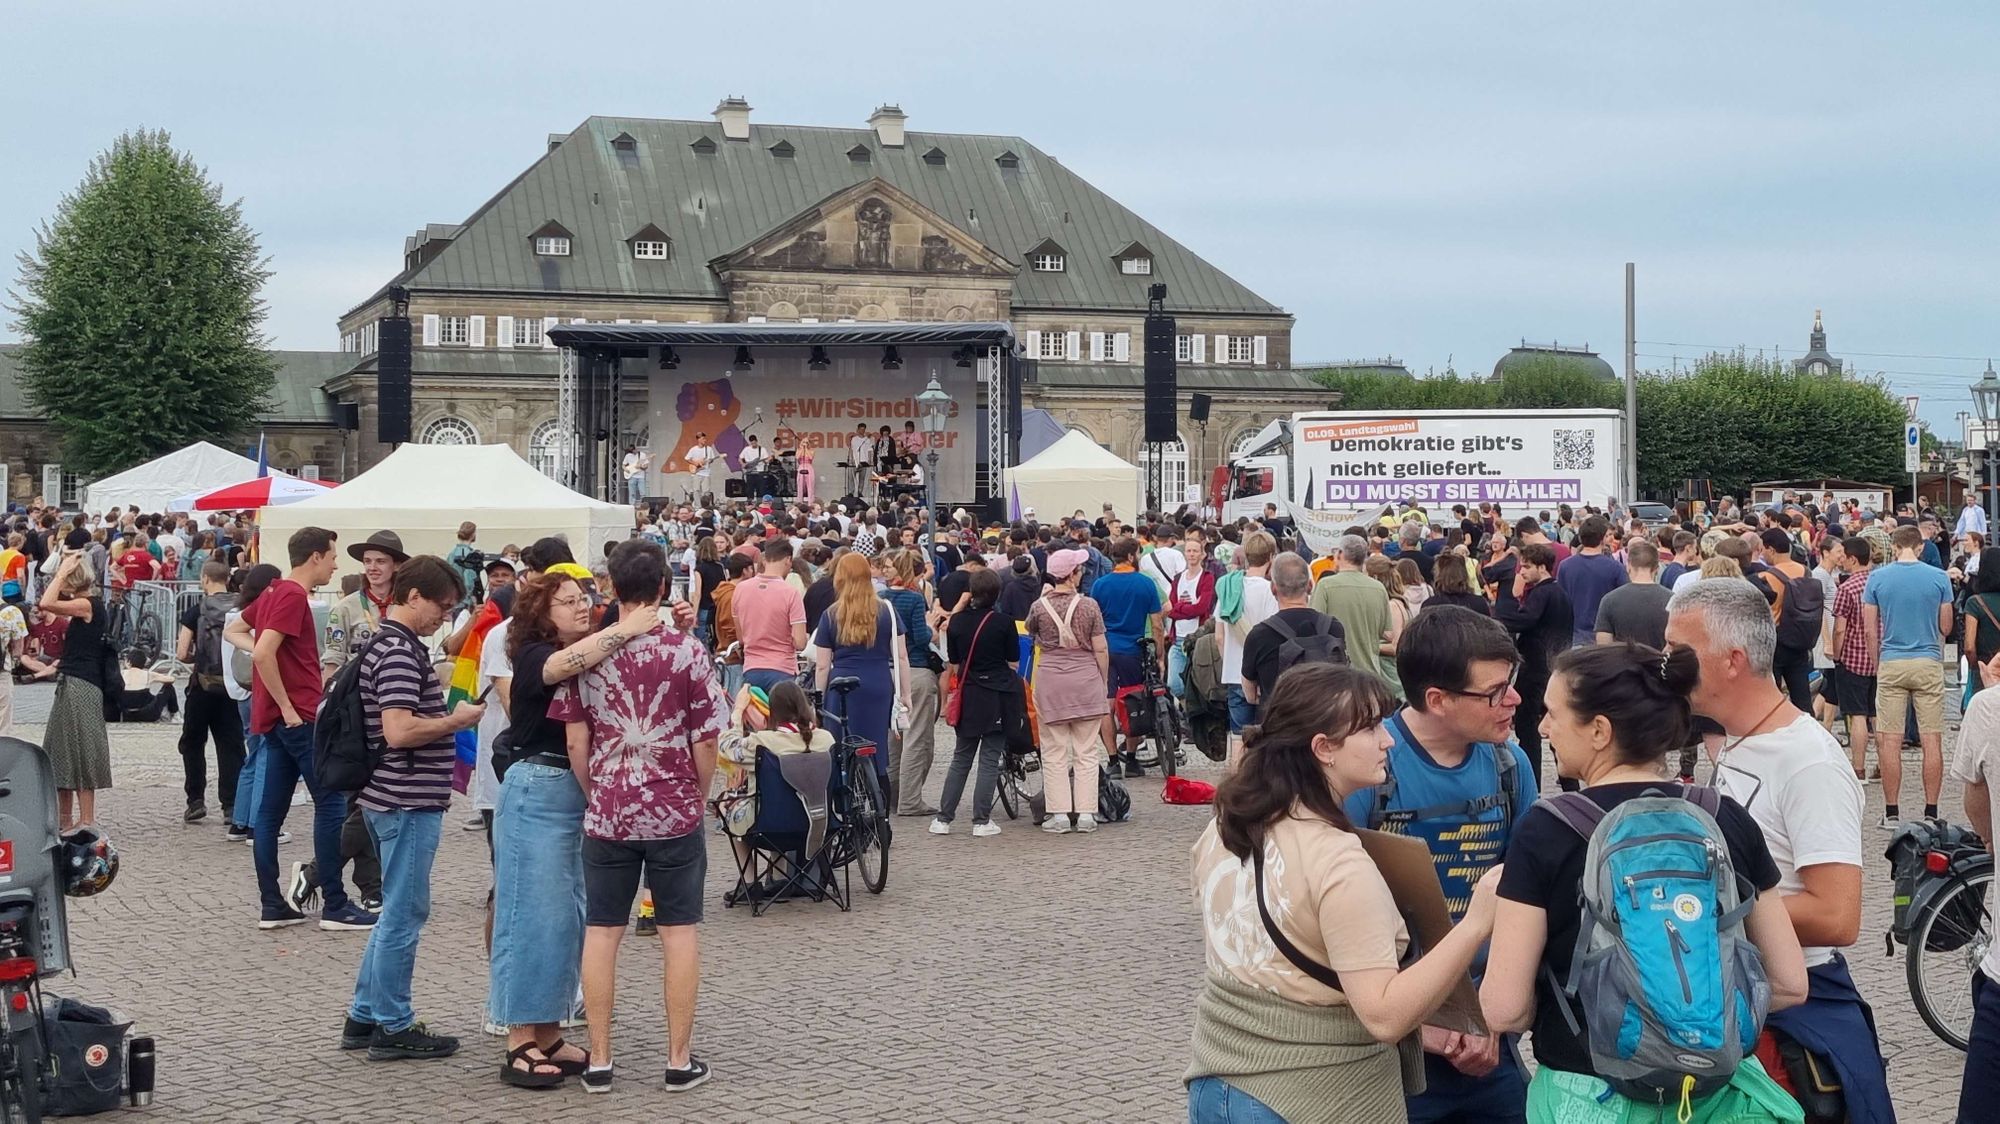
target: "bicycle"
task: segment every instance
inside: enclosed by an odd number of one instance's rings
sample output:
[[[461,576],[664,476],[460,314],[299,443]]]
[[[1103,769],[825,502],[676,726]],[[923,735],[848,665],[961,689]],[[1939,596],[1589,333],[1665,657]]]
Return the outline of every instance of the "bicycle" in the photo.
[[[1154,751],[1155,762],[1139,761],[1142,765],[1157,764],[1167,777],[1173,777],[1186,762],[1184,745],[1192,739],[1188,724],[1179,702],[1168,688],[1162,675],[1155,644],[1151,636],[1139,639],[1139,658],[1143,672],[1143,683],[1151,703],[1152,728],[1145,736]]]
[[[1907,917],[1908,929],[1906,975],[1913,1002],[1924,1023],[1944,1042],[1962,1051],[1968,1048],[1973,1009],[1970,981],[1994,940],[1993,917],[1986,904],[1994,876],[1994,856],[1981,845],[1925,852],[1924,870],[1911,894]]]
[[[1009,751],[1003,755],[998,778],[997,793],[1001,806],[1009,819],[1019,819],[1021,808],[1028,807],[1035,794],[1027,792],[1025,787],[1029,774],[1040,772],[1041,766],[1039,750],[1032,749],[1021,753]]]
[[[846,698],[860,683],[859,677],[843,676],[831,679],[826,692],[840,699],[839,715],[826,705],[826,696],[816,691],[811,694],[824,728],[836,734],[833,750],[837,790],[831,793],[840,824],[829,848],[830,864],[836,869],[852,861],[859,867],[866,889],[878,896],[886,887],[892,830],[886,813],[886,799],[873,761],[879,751],[874,742],[851,734],[846,717]]]

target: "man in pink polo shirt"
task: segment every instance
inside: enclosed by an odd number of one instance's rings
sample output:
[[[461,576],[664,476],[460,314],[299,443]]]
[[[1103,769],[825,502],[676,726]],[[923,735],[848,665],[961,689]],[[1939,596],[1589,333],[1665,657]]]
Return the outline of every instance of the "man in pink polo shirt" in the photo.
[[[743,683],[768,691],[779,683],[796,678],[798,671],[797,655],[806,643],[806,614],[802,595],[789,581],[793,549],[789,538],[773,537],[762,546],[763,571],[755,577],[738,582],[731,608],[743,650]]]

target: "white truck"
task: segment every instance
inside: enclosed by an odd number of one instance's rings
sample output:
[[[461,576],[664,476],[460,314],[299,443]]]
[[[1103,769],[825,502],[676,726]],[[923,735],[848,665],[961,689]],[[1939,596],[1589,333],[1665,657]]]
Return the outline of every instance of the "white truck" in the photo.
[[[1292,506],[1321,510],[1376,509],[1411,498],[1433,513],[1456,504],[1498,503],[1509,516],[1560,504],[1601,506],[1624,490],[1624,420],[1621,411],[1606,409],[1563,410],[1465,410],[1331,411],[1302,413],[1270,423],[1248,451],[1217,471],[1210,492],[1225,521],[1264,515],[1265,504],[1276,504],[1282,516]]]

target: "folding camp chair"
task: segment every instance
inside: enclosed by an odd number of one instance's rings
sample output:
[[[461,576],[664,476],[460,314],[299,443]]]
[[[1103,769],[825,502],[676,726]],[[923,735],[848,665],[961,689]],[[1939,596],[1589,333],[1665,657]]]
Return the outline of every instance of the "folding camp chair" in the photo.
[[[833,771],[832,751],[777,754],[759,746],[754,763],[758,812],[748,828],[734,840],[740,878],[725,898],[726,908],[747,900],[754,916],[761,916],[775,900],[801,895],[814,901],[833,900],[843,912],[850,908],[849,876],[844,866],[837,870],[830,858],[835,833],[830,830],[829,792]]]

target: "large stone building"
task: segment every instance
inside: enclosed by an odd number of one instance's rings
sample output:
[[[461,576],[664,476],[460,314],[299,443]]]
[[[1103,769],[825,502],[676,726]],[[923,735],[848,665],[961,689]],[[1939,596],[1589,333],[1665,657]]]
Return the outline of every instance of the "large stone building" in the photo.
[[[1150,285],[1165,282],[1176,323],[1181,418],[1196,391],[1214,399],[1204,441],[1191,423],[1163,457],[1163,496],[1174,497],[1275,416],[1331,405],[1331,394],[1290,367],[1292,318],[1022,138],[909,131],[900,108],[880,106],[860,129],[753,123],[749,104],[729,97],[705,121],[592,117],[570,132],[553,135],[525,169],[461,222],[427,225],[405,240],[401,268],[338,319],[339,352],[282,352],[278,409],[263,421],[275,465],[340,479],[372,465],[388,451],[377,442],[377,321],[391,313],[392,292],[405,292],[414,329],[412,437],[421,441],[507,442],[547,472],[556,468],[558,353],[545,333],[564,322],[1011,321],[1028,366],[1022,400],[1136,463],[1142,458],[1143,323]],[[7,356],[0,352],[0,435],[19,435],[1,452],[22,478],[55,454],[34,444],[37,420],[19,401]],[[643,389],[633,389],[631,418],[643,418]]]

